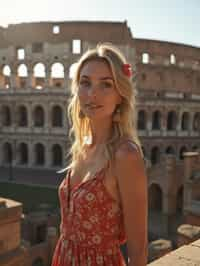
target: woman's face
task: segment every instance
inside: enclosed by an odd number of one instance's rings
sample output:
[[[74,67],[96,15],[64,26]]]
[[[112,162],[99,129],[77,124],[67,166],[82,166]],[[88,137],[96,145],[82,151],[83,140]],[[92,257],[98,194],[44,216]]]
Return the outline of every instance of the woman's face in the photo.
[[[99,119],[111,117],[115,109],[117,104],[121,103],[121,97],[117,91],[115,87],[114,80],[110,69],[107,63],[103,61],[93,60],[94,61],[89,61],[84,64],[80,72],[78,95],[81,109],[86,116],[92,119]]]

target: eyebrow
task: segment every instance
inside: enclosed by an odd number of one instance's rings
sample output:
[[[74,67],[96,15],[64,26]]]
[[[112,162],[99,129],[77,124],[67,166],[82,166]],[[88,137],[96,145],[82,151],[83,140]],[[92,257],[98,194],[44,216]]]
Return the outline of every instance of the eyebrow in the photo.
[[[98,79],[101,80],[106,80],[110,79],[110,80],[114,81],[112,77],[102,77]],[[90,77],[86,75],[84,75],[79,78],[85,78],[89,79]]]

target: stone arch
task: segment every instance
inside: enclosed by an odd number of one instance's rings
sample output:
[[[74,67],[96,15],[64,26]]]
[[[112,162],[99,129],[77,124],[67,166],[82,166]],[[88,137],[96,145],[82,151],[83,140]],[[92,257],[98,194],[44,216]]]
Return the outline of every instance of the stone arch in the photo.
[[[155,130],[160,130],[161,128],[161,112],[159,110],[155,110],[157,111],[153,112],[152,117],[152,129]]]
[[[151,151],[151,161],[152,165],[153,165],[157,164],[160,160],[160,151],[159,147],[156,146],[152,148]]]
[[[3,162],[7,164],[10,164],[12,162],[13,158],[13,153],[12,146],[9,142],[5,142],[3,145],[2,153],[3,157]]]
[[[28,75],[28,70],[26,64],[22,63],[23,64],[18,65],[17,69],[17,73],[18,77],[27,77]]]
[[[167,120],[167,130],[176,130],[177,118],[176,112],[174,111],[170,111],[169,113],[168,111]]]
[[[144,110],[139,110],[138,114],[137,125],[138,129],[141,130],[145,130],[146,128],[147,121],[145,120],[147,120],[146,111]]]
[[[27,127],[28,125],[27,109],[26,106],[22,105],[21,104],[18,108],[17,113],[18,126],[23,127]]]
[[[2,87],[6,89],[9,89],[11,86],[10,79],[11,73],[11,69],[9,65],[3,65],[2,68],[2,72],[0,74],[0,87]]]
[[[11,126],[11,111],[9,106],[5,105],[3,105],[1,109],[2,114],[1,115],[2,125],[5,126]]]
[[[24,64],[20,64],[17,69],[16,85],[19,88],[25,88],[26,86],[27,79],[28,75],[28,71],[27,66],[23,63]]]
[[[52,165],[55,166],[62,166],[63,158],[62,149],[61,145],[57,144],[54,144],[52,147]]]
[[[45,84],[46,72],[46,68],[44,63],[40,62],[36,63],[33,67],[33,78],[34,86],[36,89],[40,89],[44,88]]]
[[[176,152],[175,151],[174,147],[170,146],[169,145],[166,149],[166,154],[174,154],[174,156]]]
[[[60,62],[54,62],[51,66],[51,77],[54,78],[64,78],[64,65]]]
[[[182,160],[183,160],[183,157],[184,159],[183,153],[188,151],[188,150],[186,146],[182,146],[180,149],[179,154],[179,159]]]
[[[34,145],[35,161],[35,165],[41,165],[41,166],[45,164],[45,146],[41,143],[37,143]]]
[[[51,80],[52,84],[54,87],[58,87],[59,88],[64,86],[64,75],[65,77],[64,73],[65,69],[64,71],[64,66],[63,64],[59,62],[56,62],[51,65]]]
[[[182,213],[183,209],[183,186],[182,186],[178,189],[177,194],[177,198],[176,203],[177,201],[176,208],[176,212]]]
[[[10,76],[11,74],[11,69],[9,65],[4,65],[2,69],[2,74],[5,76]]]
[[[39,127],[44,127],[44,109],[41,105],[37,105],[34,110],[33,114],[34,126]]]
[[[52,112],[52,126],[55,127],[62,127],[63,125],[63,113],[62,109],[59,105],[55,105],[54,107],[53,105]]]
[[[25,143],[23,142],[19,144],[19,159],[18,163],[21,165],[29,163],[28,162],[28,145]]]
[[[163,201],[163,195],[161,187],[157,184],[154,183],[150,185],[148,192],[149,196],[148,203],[148,208],[153,211],[156,211],[160,212],[162,211]]]
[[[40,62],[36,63],[33,67],[33,76],[35,77],[39,77],[43,78],[46,77],[46,68],[44,63]]]
[[[193,130],[195,131],[199,131],[200,133],[200,112],[198,112],[194,114],[193,121]]]
[[[189,125],[190,117],[188,112],[184,112],[182,115],[181,122],[181,129],[184,130],[189,130]]]

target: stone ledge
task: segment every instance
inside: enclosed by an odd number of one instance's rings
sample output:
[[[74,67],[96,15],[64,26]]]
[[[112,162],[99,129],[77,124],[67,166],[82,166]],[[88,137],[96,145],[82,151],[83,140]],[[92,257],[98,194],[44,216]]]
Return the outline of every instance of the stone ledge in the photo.
[[[150,263],[149,266],[166,266],[170,265],[183,266],[200,266],[200,239],[197,240],[193,242],[188,245],[185,245],[169,253],[161,258]]]

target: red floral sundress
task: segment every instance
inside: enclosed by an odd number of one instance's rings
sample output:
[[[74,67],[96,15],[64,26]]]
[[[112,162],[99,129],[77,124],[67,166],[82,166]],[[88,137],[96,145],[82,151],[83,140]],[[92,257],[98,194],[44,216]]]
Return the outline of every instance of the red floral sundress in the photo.
[[[105,172],[106,166],[96,173],[93,178],[75,185],[73,188],[70,188],[71,169],[68,169],[67,175],[61,183],[58,190],[59,199],[60,201],[61,213],[60,236],[56,245],[54,252],[51,266],[95,266],[99,265],[104,266],[125,266],[126,264],[120,250],[120,245],[125,243],[126,239],[123,221],[122,209],[108,191],[103,181],[105,176]]]

